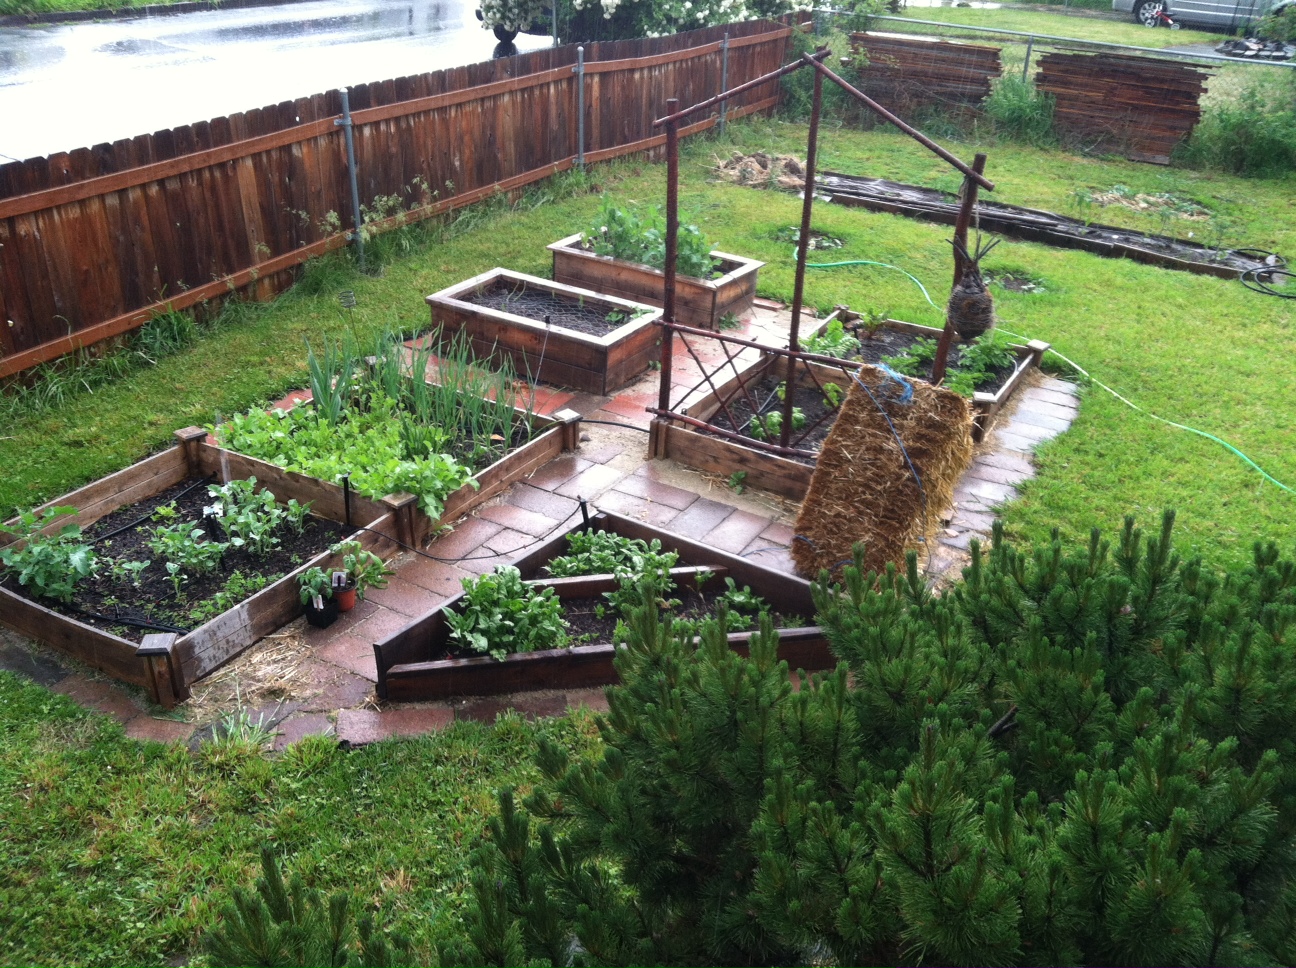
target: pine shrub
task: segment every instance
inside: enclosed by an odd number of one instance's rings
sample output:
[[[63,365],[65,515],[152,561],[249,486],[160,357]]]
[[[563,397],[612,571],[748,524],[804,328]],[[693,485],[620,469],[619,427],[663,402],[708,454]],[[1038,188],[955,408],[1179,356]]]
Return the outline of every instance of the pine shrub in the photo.
[[[996,529],[989,549],[975,545],[963,583],[940,595],[927,589],[911,556],[905,573],[867,574],[848,566],[840,584],[816,584],[819,618],[841,662],[833,672],[793,680],[767,620],[752,641],[749,659],[727,648],[724,615],[700,628],[637,610],[604,722],[601,760],[574,760],[550,743],[538,752],[543,779],[519,807],[507,790],[478,855],[466,957],[487,963],[620,964],[1270,964],[1296,959],[1296,890],[1290,877],[1296,789],[1296,680],[1291,629],[1296,625],[1296,566],[1262,543],[1246,569],[1218,576],[1174,554],[1170,513],[1156,536],[1144,537],[1129,519],[1114,546],[1097,535],[1077,549],[1058,538],[1019,552]]]

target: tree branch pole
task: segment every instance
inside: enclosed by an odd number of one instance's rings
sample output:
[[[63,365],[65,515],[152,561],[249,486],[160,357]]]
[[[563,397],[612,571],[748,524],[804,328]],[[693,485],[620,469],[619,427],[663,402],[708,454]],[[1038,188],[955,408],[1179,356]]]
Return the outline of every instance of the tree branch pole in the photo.
[[[822,104],[823,74],[816,72],[814,76],[813,99],[808,138],[804,182],[802,217],[797,249],[797,263],[789,333],[789,348],[794,354],[799,352],[799,328],[804,296],[804,283],[814,198],[818,135]],[[789,448],[793,418],[797,363],[797,356],[788,356],[786,368],[782,423],[780,431],[780,447]],[[818,64],[807,56],[809,63]]]
[[[955,225],[954,238],[954,265],[952,286],[957,286],[962,277],[965,267],[960,250],[967,251],[967,236],[972,214],[975,208],[978,192],[978,183],[970,174],[965,177],[962,201]],[[948,354],[953,340],[954,330],[952,321],[947,311],[945,325],[939,340],[936,354],[933,364],[931,378],[934,384],[940,383],[946,374]],[[983,152],[974,156],[973,171],[978,177],[983,173],[987,157]]]
[[[678,192],[679,170],[678,121],[674,116],[679,104],[677,97],[666,101],[668,116],[666,124],[667,186],[667,208],[664,273],[664,287],[658,409],[669,410],[673,352],[673,325],[675,321],[677,247],[678,239]]]
[[[818,73],[829,78],[875,113],[889,122],[967,176],[971,178],[988,191],[994,191],[994,183],[989,181],[954,155],[911,126],[851,85],[838,75],[821,63],[804,55],[803,61],[810,63]]]

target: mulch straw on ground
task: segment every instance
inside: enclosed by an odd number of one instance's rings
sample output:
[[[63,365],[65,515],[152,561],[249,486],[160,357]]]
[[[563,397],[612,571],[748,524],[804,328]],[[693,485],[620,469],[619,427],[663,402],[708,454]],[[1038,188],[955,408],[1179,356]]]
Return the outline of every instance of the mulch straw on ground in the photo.
[[[852,381],[841,412],[824,443],[811,483],[798,515],[791,553],[799,573],[810,578],[850,561],[856,542],[866,543],[865,569],[881,571],[888,562],[902,563],[906,549],[934,539],[943,513],[951,504],[955,485],[972,459],[972,412],[967,400],[953,392],[916,380],[897,381],[879,368],[864,365],[858,376],[873,394]],[[910,461],[921,483],[916,482]]]
[[[718,179],[743,185],[792,191],[804,188],[804,163],[790,155],[772,156],[764,152],[756,152],[750,155],[733,152],[728,160],[718,160],[715,169]]]

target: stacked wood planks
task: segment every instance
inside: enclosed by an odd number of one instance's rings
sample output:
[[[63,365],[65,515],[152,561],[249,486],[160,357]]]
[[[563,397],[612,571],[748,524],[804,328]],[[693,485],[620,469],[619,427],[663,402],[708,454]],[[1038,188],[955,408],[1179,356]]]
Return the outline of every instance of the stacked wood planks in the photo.
[[[861,90],[886,106],[907,110],[920,105],[946,105],[975,106],[990,94],[991,79],[1002,74],[999,48],[933,38],[872,32],[851,34],[852,53],[866,55],[868,62],[861,70]]]
[[[1084,140],[1086,148],[1119,151],[1132,160],[1166,164],[1174,147],[1190,134],[1200,117],[1199,97],[1205,90],[1204,78],[1210,73],[1182,63],[1134,56],[1049,53],[1040,59],[1035,81],[1038,90],[1052,95],[1056,102],[1054,114],[1055,125],[1061,131]]]

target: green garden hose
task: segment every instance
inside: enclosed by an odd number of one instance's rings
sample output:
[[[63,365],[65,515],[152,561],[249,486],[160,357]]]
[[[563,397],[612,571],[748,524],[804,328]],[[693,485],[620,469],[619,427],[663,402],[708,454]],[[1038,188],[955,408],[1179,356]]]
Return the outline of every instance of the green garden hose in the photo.
[[[1136,411],[1167,425],[1205,438],[1219,444],[1241,459],[1264,478],[1286,492],[1296,494],[1296,490],[1277,480],[1248,456],[1232,444],[1210,433],[1166,419],[1142,408],[1091,375],[1082,367],[1050,346],[1048,351],[1093,383]],[[891,269],[901,272],[916,284],[930,305],[940,313],[940,308],[932,300],[927,290],[915,276],[900,267],[871,260],[847,260],[849,261],[813,264],[807,263],[807,268],[824,269],[856,265],[867,265]],[[1007,335],[1024,340],[1030,338],[999,327]]]

